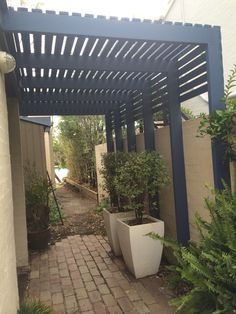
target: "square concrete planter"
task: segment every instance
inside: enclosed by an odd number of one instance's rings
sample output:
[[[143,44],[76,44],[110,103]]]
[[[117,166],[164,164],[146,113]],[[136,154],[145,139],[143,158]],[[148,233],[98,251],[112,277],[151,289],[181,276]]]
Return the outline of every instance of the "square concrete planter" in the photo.
[[[105,227],[107,234],[108,240],[112,250],[115,256],[120,256],[122,255],[119,243],[119,241],[117,233],[117,219],[119,218],[134,217],[134,213],[133,211],[125,212],[112,213],[105,209],[103,209],[103,215]]]
[[[122,218],[117,220],[117,228],[120,246],[123,256],[125,262],[128,269],[134,274],[135,278],[140,278],[155,274],[157,273],[160,265],[162,255],[163,247],[162,243],[158,240],[151,239],[151,238],[145,235],[150,232],[154,232],[160,235],[160,236],[164,236],[164,222],[149,216],[144,216],[152,221],[152,222],[146,224],[130,226],[125,222],[133,218]]]

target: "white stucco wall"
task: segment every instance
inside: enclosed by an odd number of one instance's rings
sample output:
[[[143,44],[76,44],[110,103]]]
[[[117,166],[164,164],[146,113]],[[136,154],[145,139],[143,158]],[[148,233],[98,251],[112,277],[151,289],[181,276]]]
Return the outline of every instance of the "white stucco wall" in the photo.
[[[224,77],[226,81],[231,69],[236,62],[236,38],[235,34],[236,24],[236,1],[234,0],[175,0],[168,13],[167,14],[165,19],[169,21],[194,23],[216,25],[221,27],[222,41],[223,64],[224,70]],[[192,109],[197,114],[204,111],[204,108],[207,109],[207,104],[199,97],[198,97],[182,104]]]
[[[17,267],[27,266],[28,264],[27,232],[26,221],[25,193],[24,188],[24,183],[23,166],[21,144],[20,127],[19,112],[18,103],[17,99],[8,99],[8,109],[9,129],[10,145],[11,163],[12,171],[13,193],[14,217],[15,235],[16,251],[16,255]]]
[[[16,276],[16,260],[15,247],[14,228],[13,206],[12,189],[11,166],[10,157],[8,123],[8,117],[4,82],[4,78],[2,74],[0,74],[0,314],[16,314],[18,303],[17,274]]]

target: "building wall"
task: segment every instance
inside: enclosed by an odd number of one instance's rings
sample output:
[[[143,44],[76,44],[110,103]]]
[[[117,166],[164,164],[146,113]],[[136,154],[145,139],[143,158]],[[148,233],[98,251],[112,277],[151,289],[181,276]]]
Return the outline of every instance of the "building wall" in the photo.
[[[33,166],[34,165],[39,173],[46,178],[46,168],[47,170],[46,161],[45,143],[44,132],[44,128],[43,126],[27,122],[21,120],[20,126],[21,132],[22,151],[23,163],[24,168],[28,166],[29,164]]]
[[[55,175],[54,164],[53,143],[52,134],[50,130],[49,130],[44,133],[45,148],[46,160],[46,164],[47,170],[49,174],[51,180],[54,185],[55,183]]]
[[[196,119],[183,122],[183,133],[184,147],[185,163],[186,179],[188,203],[190,230],[190,235],[192,240],[198,240],[198,234],[194,222],[196,213],[200,214],[203,218],[208,219],[208,214],[205,208],[204,201],[205,197],[210,196],[210,192],[205,185],[213,186],[213,173],[211,149],[211,143],[209,138],[207,137],[202,138],[196,137],[200,119]],[[172,181],[172,164],[170,140],[169,131],[169,127],[164,127],[155,131],[155,145],[156,149],[163,157],[167,166],[171,180],[171,184],[164,188],[160,189],[159,194],[161,219],[165,222],[165,234],[169,237],[176,238],[176,224],[175,213],[174,194]],[[144,151],[144,134],[138,134],[136,137],[136,147],[138,152]]]
[[[234,30],[236,29],[236,21],[235,17],[236,7],[236,1],[234,0],[185,0],[174,0],[172,5],[165,18],[167,21],[196,23],[201,24],[207,24],[221,26],[222,42],[222,52],[224,72],[224,77],[226,82],[231,70],[236,61],[235,53],[236,49],[236,38]],[[208,112],[208,104],[201,97],[197,97],[182,104],[191,109],[197,115],[202,112]],[[236,88],[234,88],[234,92],[236,92]],[[206,94],[204,98],[207,99]]]
[[[20,125],[18,103],[16,99],[8,99],[8,108],[9,130],[10,143],[11,165],[12,171],[13,193],[14,215],[15,238],[16,248],[16,253],[17,267],[20,267],[28,265],[28,257],[27,238],[26,215],[25,199],[24,182],[23,167],[21,145],[20,129]]]
[[[4,78],[2,74],[0,74],[0,250],[1,254],[0,259],[0,313],[15,314],[18,306],[18,290],[17,286],[16,263],[14,227],[13,206],[12,189],[11,166],[9,144],[8,121],[8,117],[4,82]]]

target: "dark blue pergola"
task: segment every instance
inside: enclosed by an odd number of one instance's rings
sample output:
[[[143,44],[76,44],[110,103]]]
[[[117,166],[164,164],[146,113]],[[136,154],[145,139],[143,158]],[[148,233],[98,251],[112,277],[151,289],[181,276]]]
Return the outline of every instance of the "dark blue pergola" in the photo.
[[[205,92],[209,94],[209,112],[224,108],[221,99],[224,92],[221,46],[220,28],[207,25],[197,25],[133,19],[132,21],[126,18],[119,20],[114,17],[107,19],[103,16],[94,17],[90,15],[82,16],[76,13],[71,15],[63,11],[57,14],[53,11],[32,10],[32,12],[20,7],[17,11],[7,7],[5,0],[0,1],[1,48],[10,52],[16,58],[17,66],[14,74],[8,75],[7,86],[8,95],[18,97],[20,104],[20,114],[24,116],[33,115],[105,115],[108,152],[113,150],[113,139],[112,132],[114,131],[117,150],[123,151],[122,128],[125,124],[127,128],[128,151],[135,150],[135,121],[143,118],[144,126],[145,150],[154,150],[154,133],[153,114],[162,110],[170,126],[170,131],[177,233],[178,240],[185,245],[189,239],[189,226],[183,145],[181,103]],[[222,188],[222,179],[230,183],[228,165],[222,163],[223,147],[219,144],[212,144],[212,152],[215,187]]]

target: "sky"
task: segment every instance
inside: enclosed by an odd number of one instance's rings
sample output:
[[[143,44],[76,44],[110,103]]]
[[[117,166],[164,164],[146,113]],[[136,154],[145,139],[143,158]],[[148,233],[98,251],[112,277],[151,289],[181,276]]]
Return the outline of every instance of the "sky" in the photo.
[[[124,17],[132,18],[134,17],[144,19],[159,19],[166,11],[169,0],[148,0],[144,1],[132,0],[120,0],[116,1],[108,0],[69,0],[65,1],[59,0],[7,0],[8,4],[12,6],[19,6],[21,2],[25,4],[21,6],[34,7],[38,3],[40,3],[40,7],[44,10],[50,10],[71,12],[75,12],[85,14],[85,13],[97,15]]]

